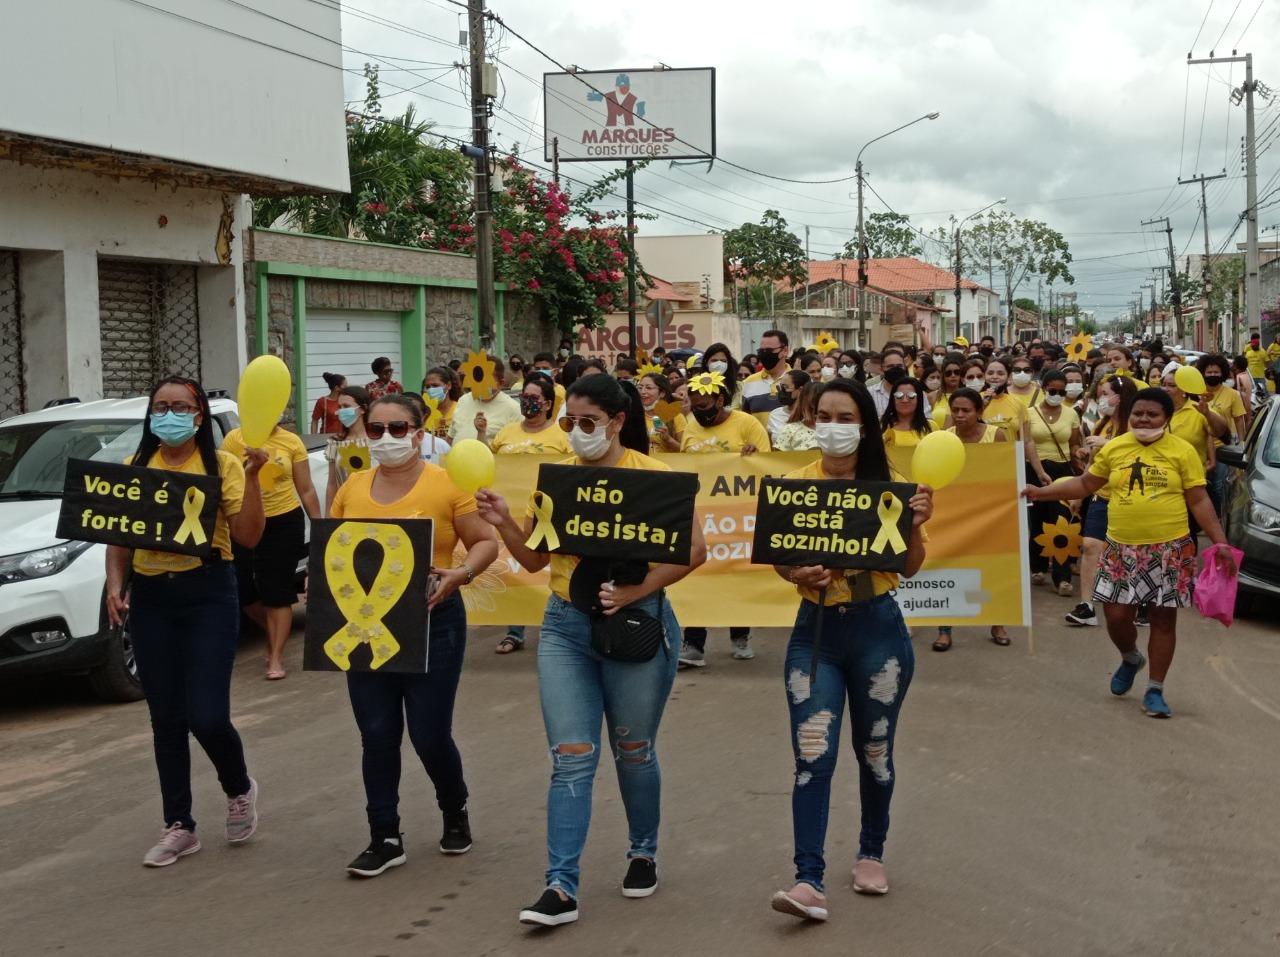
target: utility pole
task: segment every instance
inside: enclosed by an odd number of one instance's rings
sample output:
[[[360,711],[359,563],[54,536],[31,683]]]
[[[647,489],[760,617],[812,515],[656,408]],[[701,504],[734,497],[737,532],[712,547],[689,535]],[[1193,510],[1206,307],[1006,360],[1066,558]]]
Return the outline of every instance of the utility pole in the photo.
[[[1201,220],[1203,225],[1204,255],[1201,272],[1201,277],[1204,305],[1201,333],[1195,344],[1197,348],[1201,348],[1203,331],[1209,324],[1209,296],[1211,291],[1210,246],[1206,191],[1206,182],[1225,178],[1227,174],[1225,169],[1219,174],[1210,177],[1202,174],[1185,179],[1179,178],[1178,183],[1184,185],[1198,182],[1200,186],[1201,200]]]
[[[467,0],[468,20],[472,122],[476,232],[476,284],[479,345],[486,350],[495,347],[495,326],[496,306],[494,284],[492,225],[492,212],[490,208],[490,158],[488,121],[492,91],[485,90],[485,17],[484,0]]]
[[[627,243],[628,281],[628,321],[630,358],[636,359],[637,324],[636,305],[637,290],[636,279],[634,210],[634,163],[629,158],[626,162]]]
[[[857,211],[858,293],[856,300],[859,308],[865,303],[865,288],[867,284],[867,252],[864,235],[863,204],[863,168],[860,157],[860,150],[855,167],[857,186]],[[858,344],[859,351],[864,348],[863,344],[866,340],[866,326],[865,309],[858,308],[859,319]],[[843,287],[843,265],[842,267],[842,291]]]
[[[1259,272],[1256,164],[1257,155],[1255,129],[1254,94],[1260,89],[1267,92],[1265,87],[1254,79],[1251,53],[1240,56],[1233,49],[1231,57],[1215,57],[1212,49],[1208,58],[1194,59],[1188,54],[1187,65],[1243,62],[1245,66],[1245,79],[1243,85],[1233,89],[1229,97],[1235,105],[1245,104],[1246,116],[1245,150],[1246,182],[1246,241],[1245,274],[1246,296],[1244,311],[1246,329],[1260,331],[1261,297]],[[1233,337],[1239,334],[1233,330]]]
[[[810,273],[808,263],[811,262],[809,239],[810,241],[810,228],[807,224],[805,227],[805,240],[806,272],[804,301],[804,309],[807,311],[809,303],[809,275]]]
[[[955,232],[955,257],[954,280],[955,324],[955,337],[961,336],[961,275],[962,269],[961,236],[960,230],[958,227]]]
[[[554,136],[552,142],[552,162],[553,182],[558,188],[560,184],[560,165],[559,142],[558,136]]]
[[[1184,336],[1180,286],[1176,266],[1176,260],[1171,225],[1168,217],[1161,217],[1141,222],[1142,226],[1151,225],[1163,222],[1166,235],[1169,264],[1168,269],[1172,308],[1174,315],[1177,344],[1182,345]]]

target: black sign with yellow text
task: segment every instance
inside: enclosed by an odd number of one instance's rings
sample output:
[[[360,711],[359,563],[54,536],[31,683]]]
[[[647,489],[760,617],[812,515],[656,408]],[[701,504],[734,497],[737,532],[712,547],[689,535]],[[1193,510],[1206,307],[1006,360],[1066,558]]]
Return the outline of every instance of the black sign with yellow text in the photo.
[[[433,550],[433,521],[422,519],[383,521],[351,519],[319,519],[311,522],[311,533],[304,654],[304,670],[422,673],[428,671],[428,619],[427,598]]]
[[[821,565],[833,568],[904,571],[914,516],[907,503],[916,490],[913,484],[837,479],[786,479],[766,477],[760,481],[751,563],[796,566]]]
[[[188,555],[203,559],[209,557],[221,494],[220,477],[80,459],[67,460],[63,497],[56,533],[61,538]]]
[[[527,544],[533,550],[589,557],[683,565],[689,562],[698,477],[691,473],[603,467],[542,464],[539,469],[537,487],[530,505],[536,523]]]

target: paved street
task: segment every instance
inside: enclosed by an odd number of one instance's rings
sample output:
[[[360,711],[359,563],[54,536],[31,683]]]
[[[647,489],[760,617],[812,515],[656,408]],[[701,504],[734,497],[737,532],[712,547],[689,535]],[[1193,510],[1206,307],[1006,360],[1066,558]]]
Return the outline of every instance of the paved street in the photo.
[[[230,848],[221,841],[222,799],[202,752],[192,755],[205,850],[167,870],[145,871],[138,861],[158,832],[159,803],[144,704],[103,707],[72,682],[2,690],[0,788],[5,858],[0,868],[0,919],[6,954],[169,955],[662,954],[775,954],[788,945],[815,954],[1260,955],[1280,952],[1276,735],[1280,727],[1280,643],[1273,606],[1227,631],[1188,612],[1168,694],[1176,718],[1162,723],[1142,717],[1136,698],[1112,699],[1106,681],[1116,659],[1102,629],[1069,630],[1056,624],[1072,602],[1039,591],[1033,656],[1022,632],[1011,649],[998,649],[977,630],[959,630],[953,651],[935,655],[927,631],[916,632],[918,667],[898,736],[898,781],[888,859],[893,892],[881,900],[854,897],[847,877],[856,843],[856,768],[846,741],[837,780],[828,851],[832,920],[809,928],[768,910],[769,895],[791,880],[790,753],[780,674],[785,634],[760,634],[754,662],[733,662],[723,633],[713,632],[707,670],[679,677],[663,727],[664,811],[659,894],[641,902],[620,897],[625,831],[612,768],[602,766],[578,924],[549,934],[518,926],[516,910],[537,896],[544,863],[543,820],[547,769],[531,652],[499,659],[491,630],[474,632],[455,722],[470,782],[475,849],[463,858],[444,858],[435,850],[439,821],[422,769],[407,758],[402,806],[409,864],[371,882],[351,881],[342,868],[366,842],[357,737],[340,677],[299,672],[301,641],[290,644],[290,678],[270,685],[261,679],[261,644],[247,643],[233,689],[236,718],[262,791],[260,834],[247,846]]]

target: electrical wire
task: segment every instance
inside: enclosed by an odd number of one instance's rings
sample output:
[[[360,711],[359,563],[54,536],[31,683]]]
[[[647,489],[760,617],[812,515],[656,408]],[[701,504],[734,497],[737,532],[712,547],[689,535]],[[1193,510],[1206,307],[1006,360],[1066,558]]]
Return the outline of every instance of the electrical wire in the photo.
[[[1243,0],[1237,0],[1230,16],[1229,16],[1211,50],[1216,50],[1224,37]]]

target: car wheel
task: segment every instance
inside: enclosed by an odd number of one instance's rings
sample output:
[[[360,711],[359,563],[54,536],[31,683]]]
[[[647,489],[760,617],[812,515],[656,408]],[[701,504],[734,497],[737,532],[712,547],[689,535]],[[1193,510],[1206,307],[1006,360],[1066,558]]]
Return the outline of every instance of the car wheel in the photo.
[[[107,627],[107,638],[103,664],[89,672],[90,685],[95,694],[104,701],[117,702],[132,702],[143,698],[143,692],[137,670],[128,616],[120,628]]]

